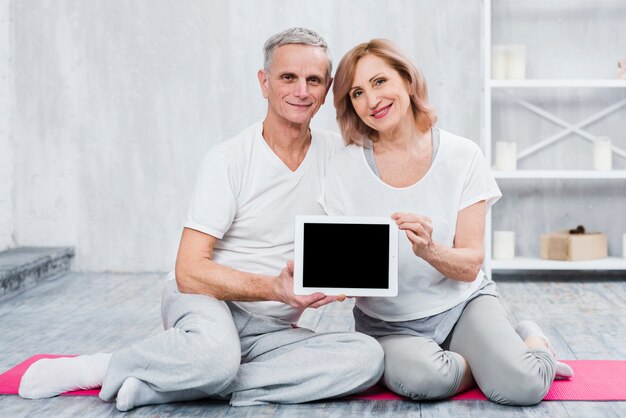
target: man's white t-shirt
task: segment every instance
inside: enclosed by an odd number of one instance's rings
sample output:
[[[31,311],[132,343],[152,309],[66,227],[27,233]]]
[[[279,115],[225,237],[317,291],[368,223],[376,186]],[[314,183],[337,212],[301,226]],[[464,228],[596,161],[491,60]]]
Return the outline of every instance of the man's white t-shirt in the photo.
[[[383,182],[372,170],[366,160],[362,147],[351,145],[338,152],[329,163],[324,189],[319,200],[328,215],[389,216],[395,212],[408,212],[430,217],[433,224],[433,241],[452,248],[458,213],[463,209],[482,200],[487,200],[487,209],[501,197],[501,193],[479,147],[468,139],[440,130],[440,142],[438,151],[427,173],[415,184],[404,188],[393,187]],[[414,254],[409,240],[402,231],[399,235],[399,280],[397,297],[364,297],[356,299],[356,305],[369,316],[388,321],[404,321],[428,317],[445,311],[464,301],[480,286],[484,274],[482,270],[475,280],[469,283],[448,279],[428,263]],[[349,263],[367,263],[367,259],[377,255],[364,253],[361,260],[345,260]]]
[[[322,182],[329,159],[343,144],[338,134],[323,130],[311,129],[312,141],[305,158],[296,171],[291,171],[271,149],[262,137],[262,122],[258,122],[238,135],[215,146],[206,154],[201,162],[186,221],[184,226],[219,238],[213,250],[213,260],[217,263],[247,272],[277,276],[289,260],[293,260],[295,228],[295,216],[299,214],[325,214],[316,201],[321,191]],[[261,302],[236,302],[239,306],[251,312],[277,317],[294,323],[303,312],[279,302],[265,301]]]

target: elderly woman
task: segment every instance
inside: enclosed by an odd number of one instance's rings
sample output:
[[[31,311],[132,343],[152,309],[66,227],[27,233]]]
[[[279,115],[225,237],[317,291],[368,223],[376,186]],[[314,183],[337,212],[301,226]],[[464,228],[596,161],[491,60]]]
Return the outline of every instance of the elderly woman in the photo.
[[[336,154],[327,172],[326,183],[320,202],[329,215],[391,216],[403,233],[399,247],[399,295],[394,298],[363,297],[356,300],[354,311],[356,330],[376,337],[385,351],[384,383],[393,391],[416,400],[445,399],[477,384],[491,401],[511,405],[533,405],[542,400],[555,377],[569,377],[574,373],[566,364],[557,362],[546,337],[534,322],[524,321],[514,328],[504,310],[495,284],[480,270],[484,257],[484,229],[486,212],[502,196],[479,147],[472,141],[435,127],[436,115],[428,101],[426,81],[421,73],[394,44],[385,40],[375,39],[352,48],[342,59],[336,73],[333,91],[338,123],[347,147]]]

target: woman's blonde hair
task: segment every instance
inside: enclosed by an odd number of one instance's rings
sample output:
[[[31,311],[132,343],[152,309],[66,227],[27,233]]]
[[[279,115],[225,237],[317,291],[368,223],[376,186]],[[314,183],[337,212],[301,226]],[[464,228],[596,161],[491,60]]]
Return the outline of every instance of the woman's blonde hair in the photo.
[[[346,145],[354,143],[364,146],[366,137],[375,142],[378,137],[378,132],[365,124],[358,116],[351,102],[350,93],[356,67],[360,59],[368,55],[373,55],[383,60],[409,82],[409,93],[411,105],[417,129],[422,132],[429,131],[436,121],[436,114],[428,100],[427,83],[422,73],[406,56],[397,46],[390,41],[383,39],[374,39],[368,42],[357,45],[343,56],[339,64],[335,75],[333,87],[334,103],[336,110],[336,118]]]

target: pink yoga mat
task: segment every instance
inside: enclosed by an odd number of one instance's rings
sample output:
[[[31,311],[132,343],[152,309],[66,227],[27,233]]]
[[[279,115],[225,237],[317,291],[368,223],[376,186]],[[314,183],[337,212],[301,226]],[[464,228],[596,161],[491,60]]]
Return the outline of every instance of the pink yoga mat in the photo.
[[[626,401],[626,361],[620,360],[564,360],[575,370],[575,376],[569,380],[555,380],[543,401],[559,400],[584,401]],[[32,357],[0,375],[0,394],[18,394],[19,384],[24,373],[31,364],[43,358],[72,357],[67,355],[58,355],[40,354]],[[406,400],[407,398],[397,395],[382,387],[377,385],[360,394],[348,397],[350,399],[373,400]],[[463,393],[452,398],[454,400],[483,400],[487,399],[481,391],[476,388]],[[100,390],[86,390],[63,393],[63,395],[86,396],[97,396]]]
[[[621,401],[626,400],[626,361],[618,360],[560,360],[574,368],[574,376],[568,380],[555,380],[543,401]],[[360,394],[350,397],[354,399],[375,400],[406,400],[407,398],[398,395],[383,387],[377,385]],[[479,388],[475,388],[450,398],[454,400],[488,400]]]

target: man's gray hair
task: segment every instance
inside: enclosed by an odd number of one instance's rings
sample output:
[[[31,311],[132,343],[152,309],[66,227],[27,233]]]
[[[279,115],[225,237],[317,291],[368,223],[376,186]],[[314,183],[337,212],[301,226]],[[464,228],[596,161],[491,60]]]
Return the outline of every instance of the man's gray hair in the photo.
[[[269,75],[269,70],[273,60],[275,50],[279,47],[284,45],[295,44],[308,45],[321,48],[326,54],[328,61],[328,70],[326,76],[326,82],[330,82],[332,71],[332,61],[328,50],[328,46],[326,42],[320,35],[313,31],[302,27],[294,27],[271,36],[265,43],[264,48],[264,70]]]

